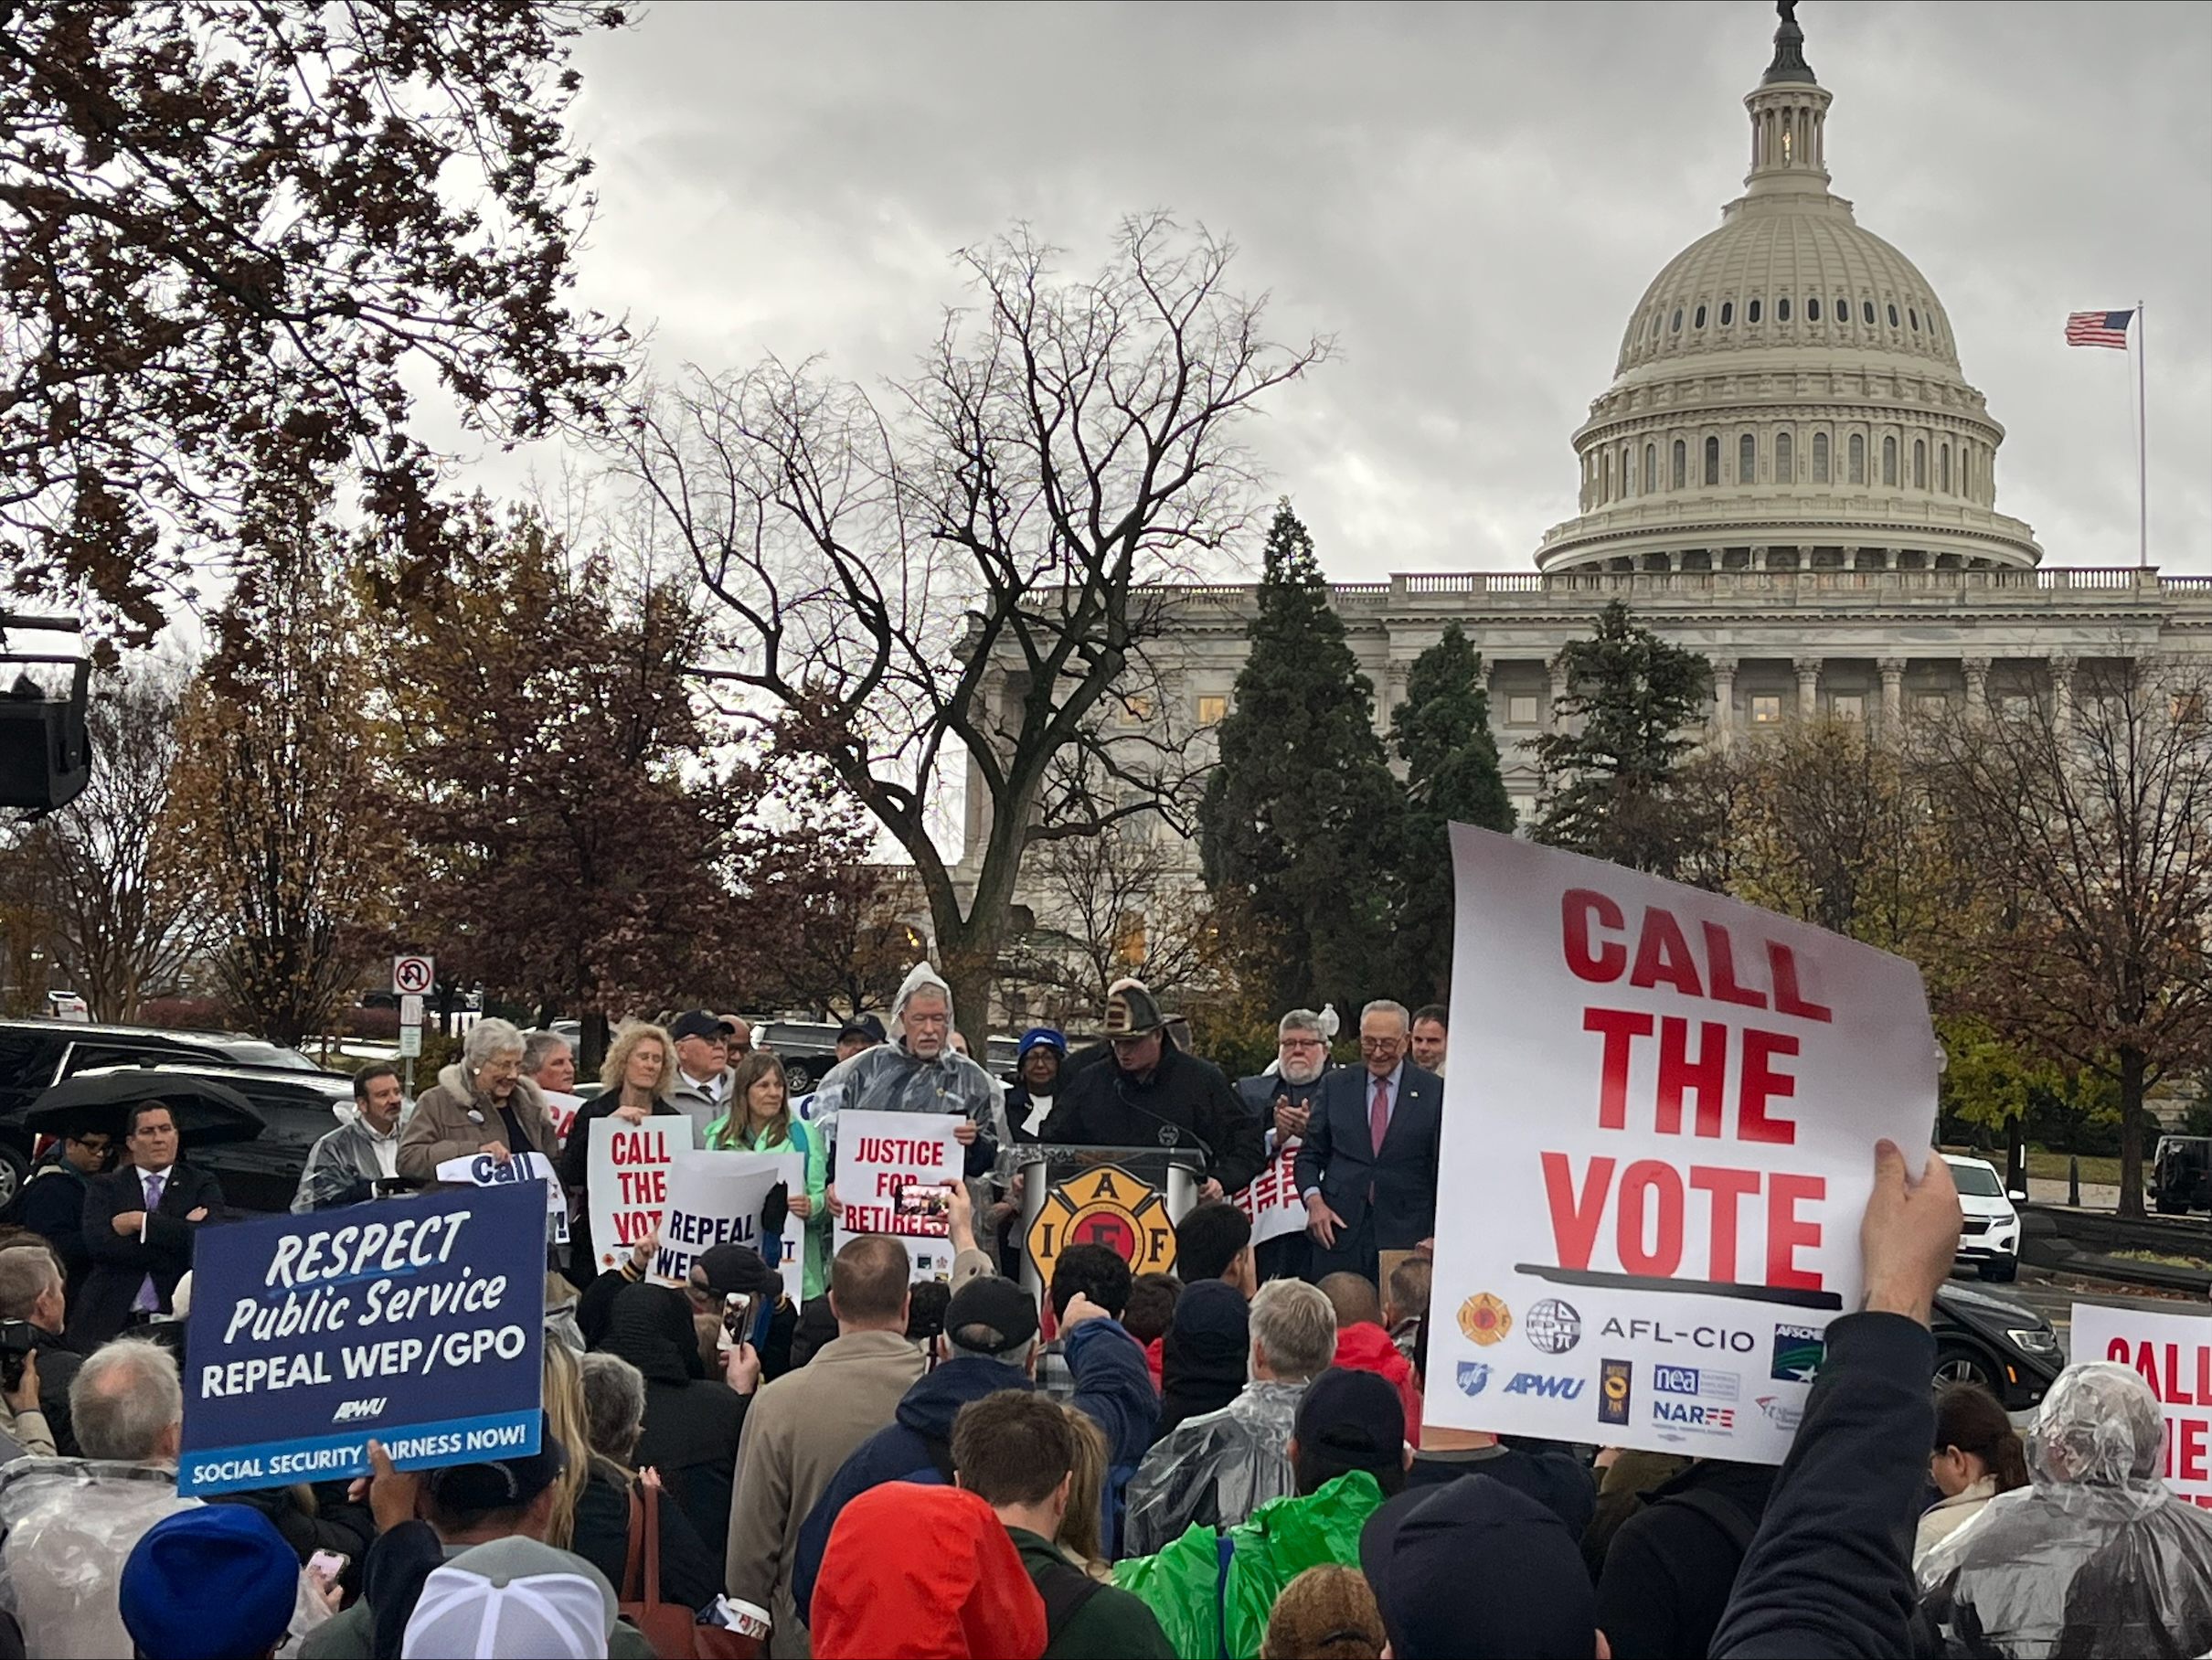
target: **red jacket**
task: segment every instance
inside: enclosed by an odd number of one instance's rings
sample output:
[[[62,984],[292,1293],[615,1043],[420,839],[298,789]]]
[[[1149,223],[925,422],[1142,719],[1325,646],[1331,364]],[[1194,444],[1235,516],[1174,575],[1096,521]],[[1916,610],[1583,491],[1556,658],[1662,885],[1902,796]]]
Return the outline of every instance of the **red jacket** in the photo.
[[[1144,1346],[1144,1354],[1147,1367],[1155,1391],[1161,1390],[1163,1385],[1164,1337],[1156,1337]]]
[[[1395,1386],[1404,1410],[1408,1439],[1417,1444],[1421,1413],[1421,1395],[1415,1384],[1411,1367],[1399,1351],[1388,1332],[1378,1325],[1364,1322],[1339,1328],[1334,1363],[1340,1367],[1366,1370],[1378,1374]]]
[[[972,1655],[1037,1660],[1048,1636],[1044,1605],[1005,1527],[983,1498],[962,1488],[891,1480],[864,1492],[841,1509],[823,1557],[810,1611],[811,1652],[821,1660],[890,1656],[899,1660],[965,1660]]]

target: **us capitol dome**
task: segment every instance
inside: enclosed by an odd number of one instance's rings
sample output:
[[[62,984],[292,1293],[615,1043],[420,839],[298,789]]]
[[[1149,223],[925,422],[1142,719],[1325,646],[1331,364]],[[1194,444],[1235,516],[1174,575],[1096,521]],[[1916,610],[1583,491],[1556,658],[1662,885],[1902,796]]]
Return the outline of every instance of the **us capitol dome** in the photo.
[[[1750,160],[1743,195],[1722,208],[1722,224],[1673,258],[1645,290],[1623,328],[1613,380],[1572,438],[1581,465],[1579,516],[1547,531],[1537,557],[1540,569],[1639,570],[2033,568],[2042,556],[2027,525],[1995,511],[1995,460],[2005,431],[1962,371],[1950,317],[1926,277],[1898,250],[1857,223],[1852,204],[1829,190],[1824,122],[1832,94],[1815,81],[1792,8],[1785,8],[1771,65],[1747,98]]]

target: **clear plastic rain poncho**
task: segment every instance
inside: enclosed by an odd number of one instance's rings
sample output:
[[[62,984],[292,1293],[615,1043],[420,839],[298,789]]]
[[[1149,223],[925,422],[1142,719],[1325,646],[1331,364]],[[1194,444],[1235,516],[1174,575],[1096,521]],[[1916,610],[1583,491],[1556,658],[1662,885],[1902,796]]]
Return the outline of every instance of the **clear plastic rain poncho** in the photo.
[[[1293,1431],[1296,1412],[1307,1384],[1269,1380],[1251,1383],[1225,1409],[1186,1421],[1150,1450],[1125,1492],[1123,1554],[1142,1557],[1159,1551],[1195,1522],[1223,1527],[1245,1521],[1260,1504],[1295,1492],[1294,1474],[1285,1450]]]
[[[0,1526],[6,1531],[0,1550],[0,1605],[18,1622],[27,1653],[54,1660],[131,1655],[134,1651],[121,1619],[116,1589],[131,1549],[154,1524],[177,1510],[197,1507],[201,1501],[177,1496],[174,1471],[143,1465],[37,1457],[12,1463],[0,1473]]]
[[[904,1044],[904,1013],[916,993],[932,990],[945,1001],[949,1023],[952,1020],[951,986],[925,962],[909,971],[894,998],[887,1030],[889,1041],[866,1050],[835,1066],[823,1077],[815,1091],[810,1118],[833,1144],[836,1139],[838,1116],[845,1111],[958,1113],[971,1118],[1004,1154],[1012,1146],[1003,1104],[1004,1088],[979,1064],[947,1045],[937,1057],[925,1060],[910,1053]]]
[[[2070,1367],[2056,1382],[2025,1436],[2031,1484],[1994,1498],[1932,1551],[1920,1569],[1921,1601],[1915,1620],[1931,1652],[1958,1657],[2202,1655],[2212,1650],[2212,1516],[2176,1496],[2164,1484],[2166,1430],[2159,1401],[2137,1373],[2120,1364],[2099,1362]]]

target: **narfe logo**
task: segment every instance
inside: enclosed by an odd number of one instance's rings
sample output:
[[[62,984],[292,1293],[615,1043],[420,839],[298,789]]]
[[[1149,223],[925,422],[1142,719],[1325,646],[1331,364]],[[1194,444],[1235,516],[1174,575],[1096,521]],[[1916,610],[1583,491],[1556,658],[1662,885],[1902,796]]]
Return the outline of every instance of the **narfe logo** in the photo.
[[[1608,1358],[1601,1361],[1598,1417],[1601,1422],[1624,1426],[1629,1421],[1632,1368],[1631,1360]]]

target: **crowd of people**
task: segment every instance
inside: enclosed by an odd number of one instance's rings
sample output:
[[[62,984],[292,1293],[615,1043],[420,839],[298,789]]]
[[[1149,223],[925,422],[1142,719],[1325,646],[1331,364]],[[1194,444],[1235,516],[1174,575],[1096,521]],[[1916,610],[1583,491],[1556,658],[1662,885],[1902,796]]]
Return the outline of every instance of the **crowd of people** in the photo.
[[[776,1196],[807,1238],[801,1292],[743,1244],[710,1246],[677,1286],[654,1280],[650,1237],[602,1274],[588,1245],[548,1275],[537,1451],[484,1462],[400,1471],[372,1441],[368,1476],[192,1500],[175,1490],[193,1237],[222,1218],[221,1193],[180,1154],[175,1116],[159,1101],[131,1109],[120,1137],[71,1136],[39,1170],[0,1241],[0,1655],[317,1656],[641,1655],[1213,1656],[2202,1654],[2212,1648],[2212,1522],[2164,1486],[2165,1421],[2136,1372],[2102,1362],[2069,1367],[2024,1435],[1984,1390],[1957,1384],[1932,1398],[1931,1298],[1954,1262],[1961,1209],[1941,1158],[1916,1182],[1885,1143],[1861,1236],[1867,1301],[1827,1327],[1825,1357],[1782,1467],[1499,1438],[1424,1421],[1445,1016],[1378,1001],[1360,1013],[1358,1061],[1332,1069],[1333,1012],[1286,1014],[1274,1068],[1235,1082],[1191,1051],[1143,985],[1115,987],[1102,1043],[1076,1049],[1047,1027],[1025,1035],[1010,1087],[963,1053],[945,983],[917,970],[880,1027],[855,1022],[812,1099],[792,1101],[781,1062],[707,1010],[616,1031],[594,1096],[563,1132],[548,1097],[568,1098],[575,1060],[559,1038],[485,1019],[409,1112],[388,1067],[363,1069],[352,1114],[309,1157],[297,1209],[363,1204],[458,1155],[547,1156],[588,1218],[580,1127],[601,1116],[691,1115],[703,1146],[800,1154],[806,1176]],[[1206,1179],[1175,1229],[1175,1272],[1141,1274],[1102,1244],[1066,1244],[1036,1294],[1022,1282],[1012,1176],[1022,1141],[1190,1147]],[[839,1115],[858,1110],[959,1113],[967,1180],[950,1193],[951,1276],[916,1283],[903,1241],[865,1234],[835,1250]],[[1306,1229],[1259,1243],[1237,1190],[1279,1156],[1292,1158]],[[721,1315],[733,1294],[772,1307],[765,1325],[733,1338]]]

